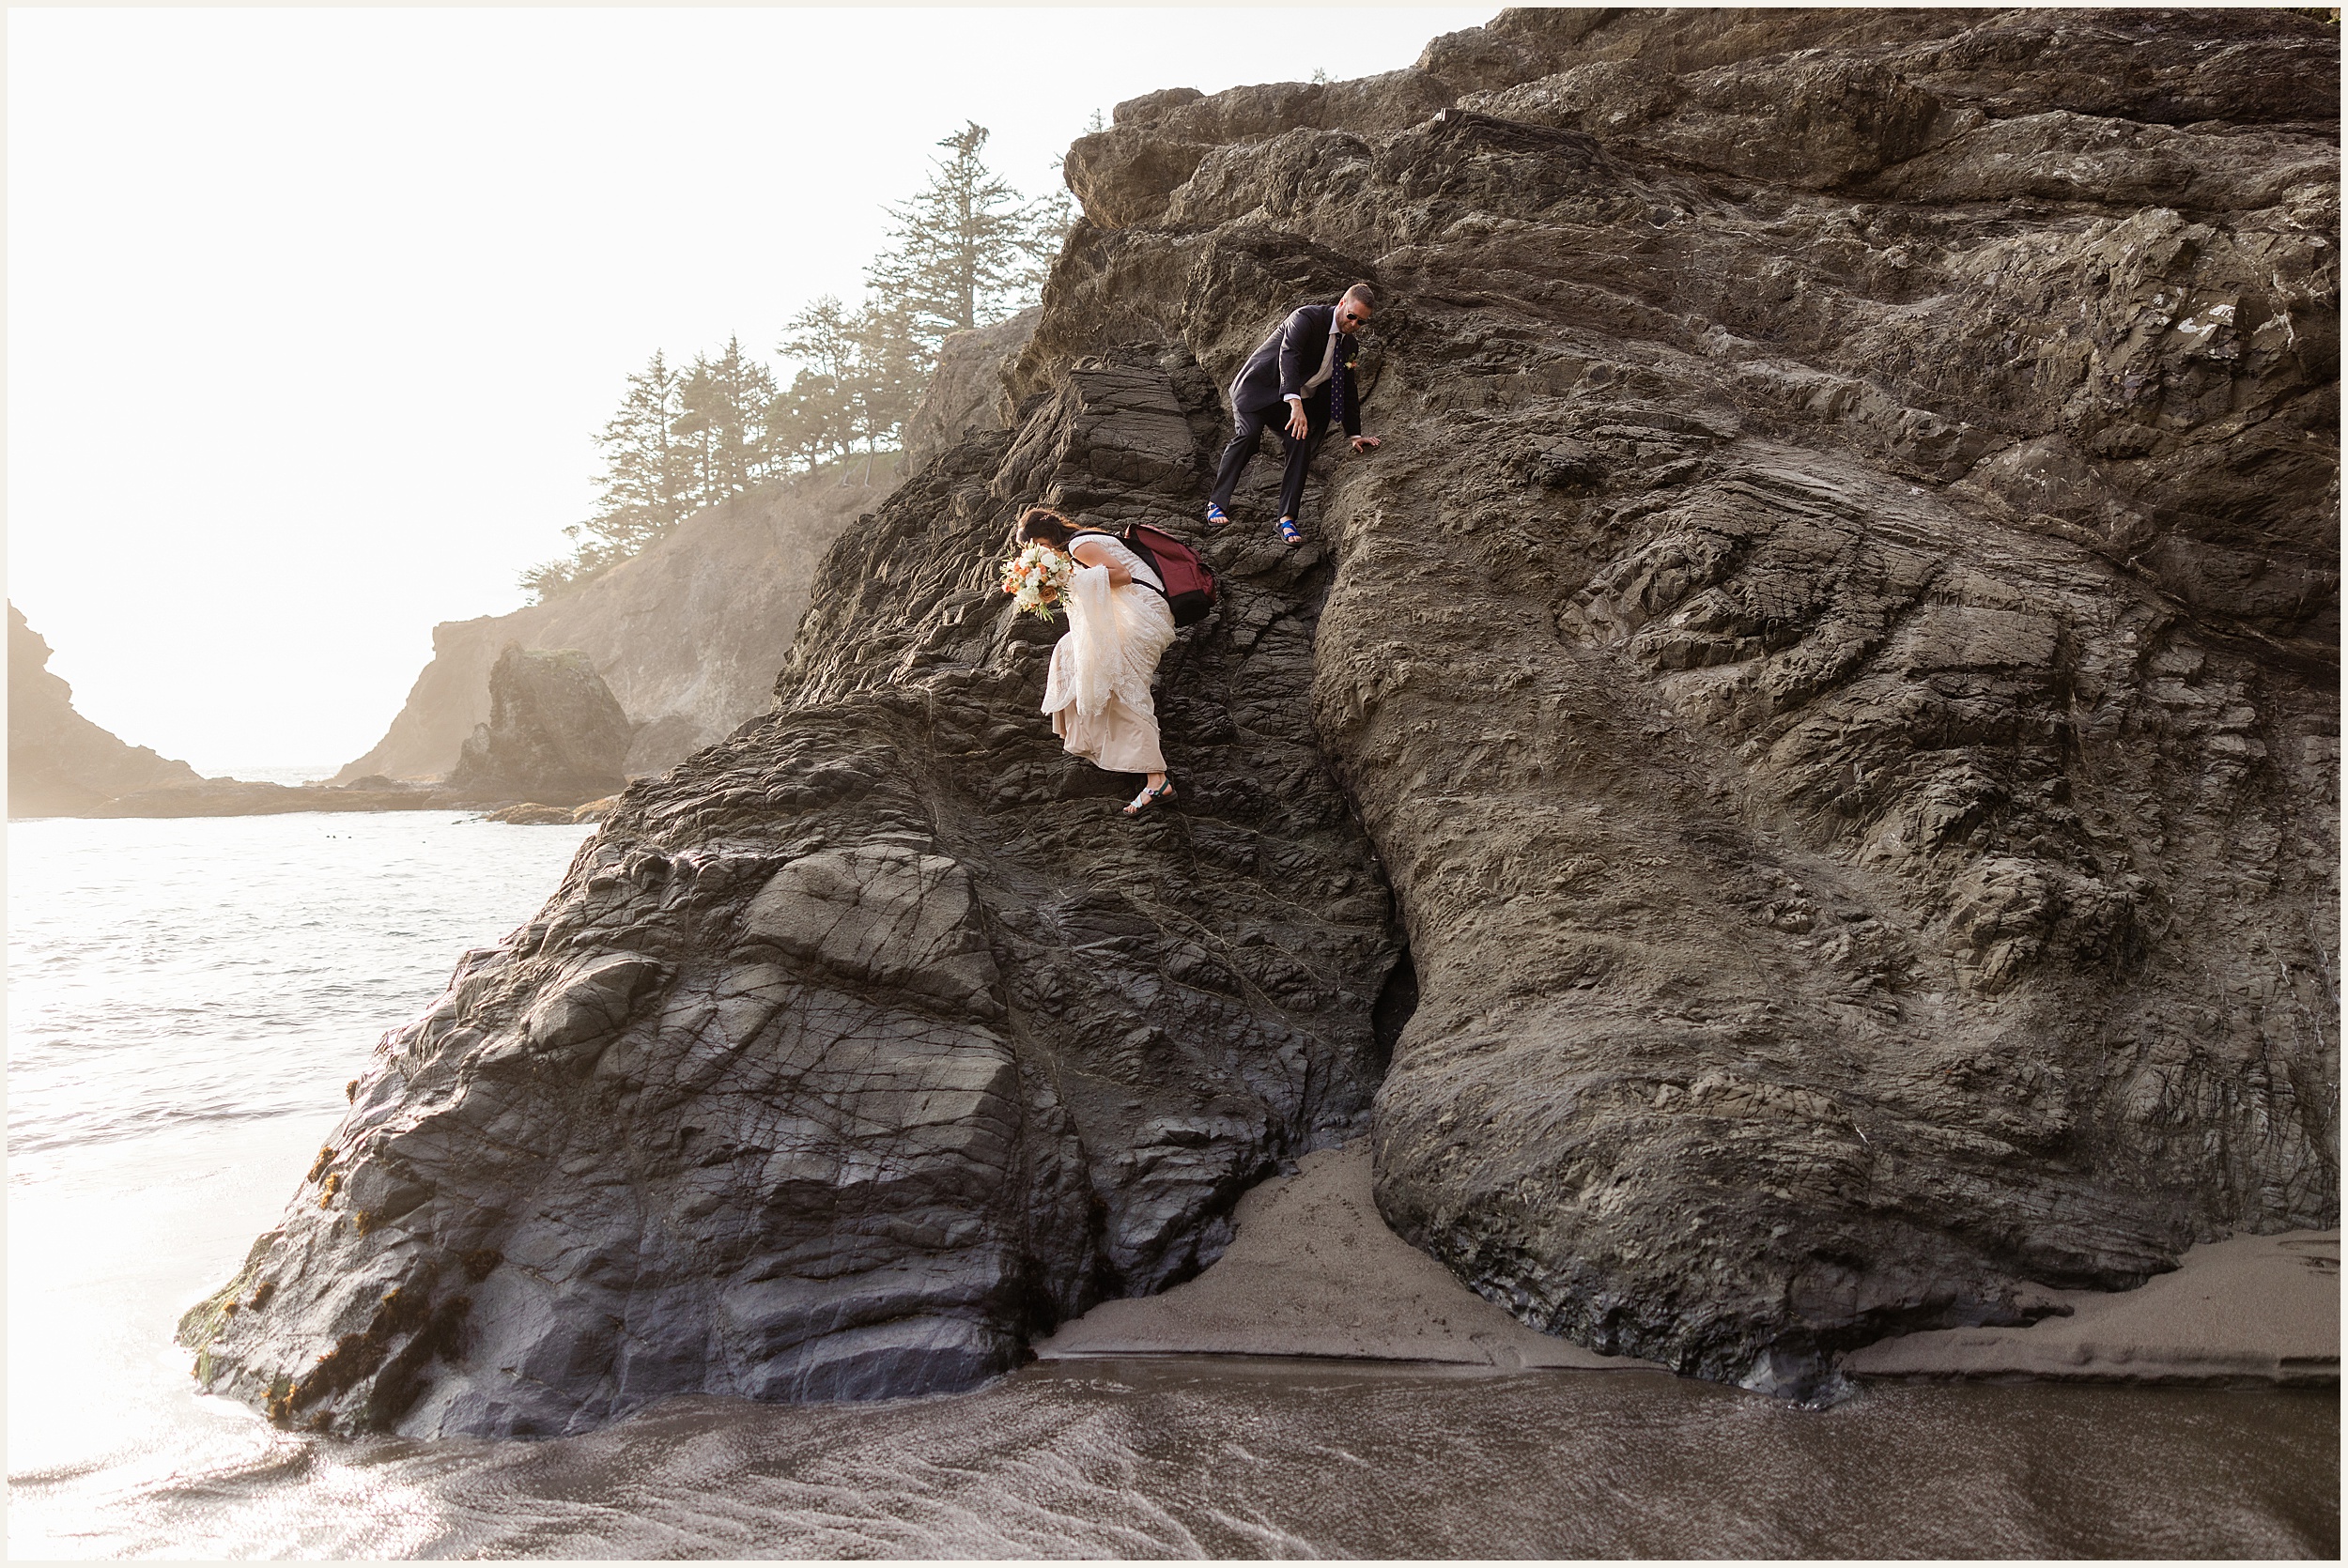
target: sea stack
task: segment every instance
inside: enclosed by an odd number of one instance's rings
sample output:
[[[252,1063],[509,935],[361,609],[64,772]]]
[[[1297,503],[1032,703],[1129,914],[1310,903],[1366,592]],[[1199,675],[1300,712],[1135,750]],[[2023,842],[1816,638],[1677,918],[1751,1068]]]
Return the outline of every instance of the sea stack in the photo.
[[[531,801],[569,807],[618,792],[633,728],[586,654],[577,650],[528,650],[510,642],[502,652],[489,675],[490,718],[469,738],[448,780],[449,792],[461,798]]]

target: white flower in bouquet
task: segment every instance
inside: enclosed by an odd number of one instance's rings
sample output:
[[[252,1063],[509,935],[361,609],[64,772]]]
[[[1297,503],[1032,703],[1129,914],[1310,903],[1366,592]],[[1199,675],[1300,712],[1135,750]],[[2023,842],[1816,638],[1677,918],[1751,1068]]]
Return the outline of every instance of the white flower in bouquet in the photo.
[[[1071,558],[1041,543],[1030,543],[1003,565],[1001,584],[1004,592],[1012,595],[1015,610],[1032,613],[1047,621],[1053,618],[1075,568]]]

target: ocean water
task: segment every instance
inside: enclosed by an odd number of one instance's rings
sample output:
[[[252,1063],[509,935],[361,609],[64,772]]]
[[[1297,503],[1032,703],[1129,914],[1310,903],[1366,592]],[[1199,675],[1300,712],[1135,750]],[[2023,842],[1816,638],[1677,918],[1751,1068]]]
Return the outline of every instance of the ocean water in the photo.
[[[462,949],[494,940],[533,914],[591,827],[519,828],[434,813],[9,825],[8,1533],[15,1557],[807,1556],[2338,1555],[2339,1401],[2327,1392],[2032,1386],[1881,1386],[1830,1412],[1800,1412],[1735,1391],[1649,1374],[1482,1374],[1337,1363],[1182,1360],[1033,1365],[972,1393],[863,1406],[760,1407],[694,1396],[588,1437],[543,1442],[339,1442],[274,1431],[239,1405],[196,1396],[171,1330],[179,1313],[224,1280],[288,1199],[375,1038],[431,1002]]]
[[[8,823],[8,1459],[10,1544],[16,1556],[173,1550],[171,1531],[132,1541],[109,1532],[113,1507],[154,1485],[280,1451],[277,1436],[236,1406],[193,1395],[187,1353],[170,1342],[178,1314],[231,1275],[254,1237],[275,1222],[313,1152],[347,1109],[343,1089],[381,1035],[431,1002],[464,948],[495,941],[534,914],[592,827],[509,827],[448,812],[115,821],[41,820]]]

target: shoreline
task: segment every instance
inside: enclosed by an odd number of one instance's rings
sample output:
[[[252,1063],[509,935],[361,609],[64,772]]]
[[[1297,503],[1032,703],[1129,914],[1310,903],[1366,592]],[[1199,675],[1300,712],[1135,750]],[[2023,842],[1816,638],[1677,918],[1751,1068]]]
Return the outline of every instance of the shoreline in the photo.
[[[1243,1197],[1236,1213],[1237,1235],[1219,1260],[1195,1278],[1155,1296],[1105,1301],[1034,1344],[1039,1360],[1068,1361],[1201,1357],[1416,1365],[1474,1371],[1551,1370],[1668,1373],[1652,1360],[1605,1356],[1526,1327],[1385,1228],[1371,1200],[1367,1140],[1303,1157],[1295,1176],[1267,1180]],[[1849,1352],[1842,1370],[1861,1381],[2018,1381],[2319,1388],[2339,1384],[2339,1231],[2238,1237],[2189,1248],[2179,1268],[2130,1292],[2046,1291],[2070,1313],[2020,1328],[1957,1328],[1894,1336]]]
[[[162,820],[282,815],[303,813],[392,813],[420,811],[458,811],[495,814],[522,825],[546,825],[595,820],[572,813],[607,807],[616,795],[577,807],[559,807],[534,802],[461,794],[427,785],[375,789],[320,784],[291,786],[257,781],[232,780],[134,792],[77,810],[11,813],[8,822],[117,820]]]

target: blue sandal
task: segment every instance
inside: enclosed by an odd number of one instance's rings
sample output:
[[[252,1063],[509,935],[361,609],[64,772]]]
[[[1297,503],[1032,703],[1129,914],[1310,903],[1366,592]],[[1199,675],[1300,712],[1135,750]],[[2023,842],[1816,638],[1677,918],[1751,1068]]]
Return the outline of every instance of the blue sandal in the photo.
[[[1220,528],[1228,525],[1230,519],[1219,506],[1210,502],[1207,506],[1204,518],[1211,527]]]
[[[1295,526],[1295,518],[1284,516],[1277,521],[1277,528],[1282,540],[1290,547],[1300,546],[1305,541],[1304,537]]]

